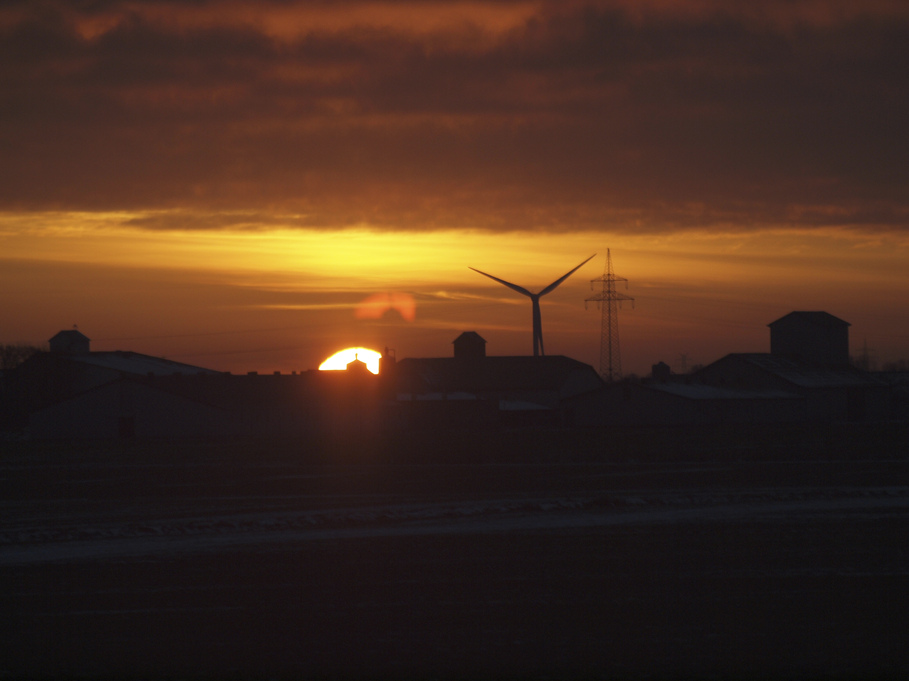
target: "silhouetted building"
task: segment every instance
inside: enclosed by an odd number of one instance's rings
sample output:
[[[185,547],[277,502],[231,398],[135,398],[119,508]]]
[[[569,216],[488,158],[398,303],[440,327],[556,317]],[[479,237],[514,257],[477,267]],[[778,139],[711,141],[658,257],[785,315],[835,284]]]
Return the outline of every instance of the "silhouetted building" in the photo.
[[[455,356],[444,358],[404,358],[395,363],[393,386],[389,396],[394,396],[400,422],[404,427],[461,426],[485,425],[529,421],[539,424],[557,422],[560,417],[558,407],[561,400],[569,396],[597,389],[603,384],[593,367],[562,356],[509,356],[491,357],[486,355],[486,341],[475,331],[461,333],[453,342]]]
[[[36,438],[275,437],[331,437],[409,427],[519,425],[572,425],[768,423],[905,418],[909,410],[909,380],[897,373],[886,380],[848,365],[848,323],[822,312],[794,312],[770,324],[773,353],[733,353],[679,380],[663,361],[653,365],[651,381],[605,384],[593,367],[564,356],[486,356],[486,341],[475,332],[464,332],[453,341],[454,357],[396,359],[387,348],[380,376],[373,375],[362,361],[354,360],[345,371],[313,371],[304,373],[236,376],[129,351],[91,352],[89,339],[76,330],[62,331],[49,341],[53,351],[36,353],[4,376],[0,392],[0,430]]]
[[[771,335],[771,354],[797,356],[812,363],[831,366],[845,366],[849,364],[849,350],[848,331],[850,324],[826,312],[820,311],[794,311],[769,324]]]
[[[379,375],[383,377],[393,375],[396,362],[396,354],[395,350],[387,347],[386,346],[379,360]]]
[[[567,421],[579,426],[592,427],[631,425],[714,425],[728,423],[784,423],[799,422],[805,419],[805,399],[792,393],[778,390],[736,390],[674,381],[641,383],[624,381],[619,383],[610,383],[594,393],[582,395],[565,401],[562,406]]]
[[[123,377],[153,377],[175,375],[215,374],[219,372],[175,361],[128,351],[78,352],[58,352],[37,353],[25,361],[16,371],[16,378],[19,383],[32,385],[44,399],[51,400],[73,395]]]
[[[486,342],[480,335],[472,331],[464,332],[453,341],[454,349],[454,357],[460,359],[480,359],[485,358],[486,354],[485,346]]]
[[[369,370],[368,365],[357,357],[355,359],[345,365],[345,370],[349,372],[362,375],[366,373],[371,373]]]
[[[599,389],[604,384],[592,366],[563,356],[488,356],[466,361],[462,358],[405,358],[396,363],[396,382],[399,406],[406,407],[408,402],[412,411],[431,412],[450,424],[455,410],[460,415],[454,420],[467,424],[471,418],[479,421],[556,423],[560,421],[559,405],[563,399]],[[433,401],[435,406],[426,406]]]
[[[160,390],[149,385],[155,380],[164,376],[218,374],[212,370],[132,352],[90,352],[88,338],[74,329],[57,333],[50,341],[51,351],[35,353],[7,377],[5,389],[6,427],[19,432],[27,427],[31,437],[103,437],[130,436],[136,433],[138,422],[159,424],[154,428],[166,430],[179,422],[188,423],[194,419],[201,424],[208,419],[200,413],[195,414],[188,404],[166,398]],[[170,432],[183,431],[175,426]],[[161,409],[152,405],[156,400]]]
[[[653,381],[664,383],[670,380],[671,376],[671,370],[668,364],[662,361],[653,365],[651,374]]]
[[[56,353],[83,354],[90,352],[90,339],[76,329],[60,331],[49,340],[49,347],[51,352]]]
[[[221,434],[234,434],[235,416],[224,408],[198,401],[161,388],[153,380],[127,376],[122,377],[53,402],[29,414],[29,435],[36,439],[188,438],[209,437]]]
[[[698,370],[692,377],[694,382],[732,390],[781,391],[805,397],[805,421],[875,420],[889,418],[888,387],[872,375],[846,365],[829,365],[812,363],[797,355],[783,355],[760,353],[734,353]]]
[[[768,325],[771,331],[771,353],[732,353],[680,380],[673,380],[668,366],[661,362],[653,366],[651,381],[639,384],[627,382],[606,388],[592,395],[572,399],[566,406],[579,424],[602,425],[622,424],[706,424],[717,423],[879,420],[890,418],[896,413],[891,403],[895,389],[873,375],[850,366],[848,350],[848,323],[825,312],[792,312]]]
[[[888,387],[873,375],[849,366],[848,322],[822,311],[794,311],[769,324],[771,339],[771,353],[736,353],[728,355],[696,372],[691,379],[698,383],[732,390],[779,390],[805,398],[805,421],[876,420],[890,418]]]

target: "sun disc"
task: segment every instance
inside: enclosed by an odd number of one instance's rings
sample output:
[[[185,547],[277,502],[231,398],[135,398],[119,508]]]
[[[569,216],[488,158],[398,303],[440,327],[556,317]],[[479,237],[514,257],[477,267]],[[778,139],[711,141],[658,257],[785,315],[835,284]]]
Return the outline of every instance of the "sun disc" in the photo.
[[[374,374],[379,374],[379,361],[381,357],[381,353],[367,348],[359,347],[351,347],[337,352],[320,364],[319,370],[345,370],[348,364],[356,360],[363,362],[367,365],[367,369]]]

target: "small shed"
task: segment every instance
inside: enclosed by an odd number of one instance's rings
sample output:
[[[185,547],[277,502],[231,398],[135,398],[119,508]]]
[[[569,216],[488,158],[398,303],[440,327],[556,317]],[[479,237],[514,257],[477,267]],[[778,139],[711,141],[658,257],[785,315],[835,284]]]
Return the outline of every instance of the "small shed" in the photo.
[[[76,329],[60,331],[49,340],[49,348],[51,352],[57,353],[80,354],[86,354],[90,352],[90,339]]]
[[[464,359],[468,360],[485,358],[486,354],[485,347],[487,342],[479,334],[473,331],[468,331],[461,334],[453,341],[454,349],[454,357],[457,359]]]

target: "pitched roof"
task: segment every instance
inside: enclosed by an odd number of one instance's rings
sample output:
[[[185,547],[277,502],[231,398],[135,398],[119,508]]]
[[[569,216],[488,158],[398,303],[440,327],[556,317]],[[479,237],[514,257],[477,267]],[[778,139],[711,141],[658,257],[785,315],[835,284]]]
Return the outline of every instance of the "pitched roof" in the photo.
[[[836,327],[841,326],[851,326],[851,324],[824,311],[793,311],[774,321],[767,325],[771,327],[781,322],[801,321],[815,325],[820,326]]]
[[[465,331],[460,334],[452,343],[457,343],[465,341],[478,342],[486,343],[486,340],[481,337],[477,332],[473,331]]]
[[[184,374],[216,374],[220,372],[166,359],[128,351],[105,351],[73,356],[72,360],[125,373],[144,376],[153,375],[158,376]]]
[[[66,339],[68,342],[79,341],[89,341],[89,338],[77,330],[73,329],[71,330],[64,330],[60,331],[51,338],[49,342]]]
[[[733,353],[724,358],[721,362],[728,358],[737,358],[772,374],[796,386],[804,388],[814,388],[881,385],[881,381],[861,370],[849,366],[835,367],[814,364],[796,356],[765,353]]]

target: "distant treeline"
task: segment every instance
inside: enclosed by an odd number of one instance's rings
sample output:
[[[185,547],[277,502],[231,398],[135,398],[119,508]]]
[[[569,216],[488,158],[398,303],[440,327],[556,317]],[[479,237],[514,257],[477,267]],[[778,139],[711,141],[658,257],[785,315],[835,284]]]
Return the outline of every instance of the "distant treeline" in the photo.
[[[27,343],[14,343],[12,344],[0,344],[0,371],[6,371],[14,369],[30,357],[39,352],[46,351],[47,347],[42,347]]]

